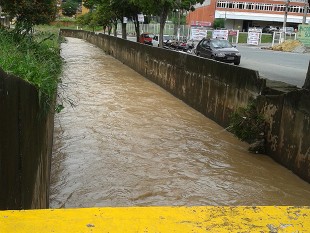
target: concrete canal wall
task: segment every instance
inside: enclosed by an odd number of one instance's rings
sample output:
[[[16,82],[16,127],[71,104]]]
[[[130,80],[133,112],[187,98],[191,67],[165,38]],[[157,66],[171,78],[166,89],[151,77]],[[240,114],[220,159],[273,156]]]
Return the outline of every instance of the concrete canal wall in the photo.
[[[144,45],[130,41],[102,34],[77,30],[61,30],[62,36],[81,38],[101,48],[108,54],[113,56],[145,77],[156,83],[195,109],[224,127],[228,126],[231,113],[242,107],[247,106],[251,100],[257,99],[259,110],[264,116],[266,121],[265,140],[266,153],[270,156],[305,180],[310,182],[310,93],[306,90],[296,88],[292,91],[282,90],[281,85],[273,89],[266,85],[266,80],[259,77],[258,72],[253,70],[218,62],[168,50]]]
[[[0,68],[0,130],[1,134],[0,143],[0,209],[19,209],[48,208],[49,194],[50,161],[51,159],[53,130],[54,118],[52,113],[44,114],[39,102],[39,94],[35,87],[17,77],[7,74]]]
[[[268,94],[259,96],[260,107],[261,111],[264,115],[267,122],[265,136],[266,134],[266,153],[280,163],[297,174],[302,178],[310,182],[310,92],[304,89],[297,89],[292,91],[275,94]]]

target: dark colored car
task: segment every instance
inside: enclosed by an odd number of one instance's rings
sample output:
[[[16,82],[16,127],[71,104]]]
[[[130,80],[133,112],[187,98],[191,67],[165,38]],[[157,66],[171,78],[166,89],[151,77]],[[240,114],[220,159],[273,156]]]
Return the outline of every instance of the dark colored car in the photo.
[[[203,38],[197,45],[195,50],[195,54],[202,57],[209,58],[220,61],[224,62],[233,63],[236,65],[240,64],[241,55],[237,49],[227,40],[221,39],[213,39]]]
[[[153,40],[151,35],[148,33],[142,33],[139,37],[139,42],[144,44],[153,45],[152,40]]]
[[[262,32],[265,33],[273,33],[274,31],[278,31],[279,29],[277,27],[266,25],[268,26],[263,27]]]

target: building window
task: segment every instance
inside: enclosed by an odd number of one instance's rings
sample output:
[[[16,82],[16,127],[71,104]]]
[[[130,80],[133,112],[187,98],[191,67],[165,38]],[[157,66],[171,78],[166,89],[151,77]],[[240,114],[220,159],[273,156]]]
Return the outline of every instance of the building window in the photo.
[[[272,9],[273,5],[271,4],[265,4],[265,8],[264,6],[265,9],[263,10],[268,11],[272,11]]]
[[[276,4],[274,8],[274,11],[285,11],[285,5],[280,5]]]
[[[237,9],[244,9],[244,2],[237,2],[235,6],[236,6]]]
[[[289,6],[289,12],[303,13],[302,12],[302,8],[299,6]]]
[[[251,10],[255,9],[255,3],[249,2],[251,3],[247,3],[246,8],[247,9]]]
[[[260,3],[248,2],[237,2],[229,0],[219,0],[221,1],[217,1],[217,8],[237,9],[257,10],[262,11],[273,11],[284,12],[286,7],[285,5],[275,4]],[[289,12],[299,13],[303,13],[305,7],[301,6],[289,6]],[[310,8],[308,8],[308,13],[310,13]]]
[[[217,3],[217,7],[220,8],[226,8],[227,1],[218,1]]]

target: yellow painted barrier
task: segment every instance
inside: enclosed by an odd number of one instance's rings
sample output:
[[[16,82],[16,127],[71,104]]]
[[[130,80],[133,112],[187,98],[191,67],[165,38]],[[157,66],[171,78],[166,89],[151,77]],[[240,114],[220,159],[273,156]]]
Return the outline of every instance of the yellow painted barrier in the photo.
[[[63,209],[8,211],[0,211],[0,233],[33,233],[40,232],[71,233],[98,232],[102,233],[111,232],[139,232],[143,233],[152,232],[213,232],[304,232],[310,232],[310,207],[276,206],[240,207],[205,206],[207,207],[134,207],[67,209]]]

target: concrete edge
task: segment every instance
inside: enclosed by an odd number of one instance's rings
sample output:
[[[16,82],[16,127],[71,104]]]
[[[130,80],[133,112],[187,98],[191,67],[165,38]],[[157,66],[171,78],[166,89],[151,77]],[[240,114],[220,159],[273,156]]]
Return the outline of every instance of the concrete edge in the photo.
[[[278,206],[238,206],[234,207],[230,206],[197,206],[195,207],[115,207],[72,209],[46,209],[42,210],[0,211],[0,232],[12,232],[16,233],[21,232],[26,233],[41,232],[150,232],[256,232],[309,232],[310,228],[310,207]]]

